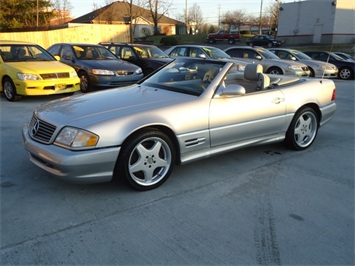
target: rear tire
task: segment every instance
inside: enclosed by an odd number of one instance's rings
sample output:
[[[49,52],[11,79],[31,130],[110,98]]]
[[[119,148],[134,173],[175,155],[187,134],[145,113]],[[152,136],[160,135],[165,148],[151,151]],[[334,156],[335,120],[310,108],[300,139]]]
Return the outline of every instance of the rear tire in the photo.
[[[231,38],[229,39],[228,40],[229,45],[230,44],[234,44],[235,43],[235,39]]]
[[[116,165],[118,167],[115,171],[121,177],[125,177],[129,183],[134,189],[143,191],[153,189],[159,186],[165,182],[172,172],[175,161],[175,149],[173,144],[167,135],[155,129],[146,129],[134,135],[127,140],[122,147],[122,149]]]
[[[319,125],[318,117],[316,113],[311,107],[306,107],[299,110],[295,115],[287,131],[285,141],[286,145],[295,150],[302,150],[306,149],[311,146],[315,139],[318,131]]]

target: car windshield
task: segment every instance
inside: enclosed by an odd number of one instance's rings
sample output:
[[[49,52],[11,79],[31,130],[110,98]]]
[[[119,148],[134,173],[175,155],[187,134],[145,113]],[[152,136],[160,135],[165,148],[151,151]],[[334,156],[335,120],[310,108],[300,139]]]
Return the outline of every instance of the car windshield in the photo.
[[[347,61],[345,59],[334,53],[330,53],[335,59],[336,60],[343,61]]]
[[[164,52],[157,47],[153,46],[150,47],[146,46],[134,46],[134,48],[140,58],[168,58],[169,56]]]
[[[5,45],[0,45],[0,55],[2,58],[4,62],[20,62],[27,61],[25,62],[40,61],[56,61],[56,59],[48,52],[43,48],[37,45],[31,45],[7,44]]]
[[[257,52],[258,52],[263,55],[264,58],[269,59],[280,59],[280,58],[268,50],[261,48],[256,48]]]
[[[203,47],[202,49],[206,52],[211,59],[230,59],[231,57],[223,51],[217,48],[209,47]]]
[[[311,60],[313,59],[304,53],[296,50],[292,50],[291,53],[295,56],[300,59],[307,60]]]
[[[198,96],[202,94],[210,81],[212,81],[227,62],[199,60],[193,59],[177,59],[152,76],[141,83],[141,85],[187,94]]]
[[[117,60],[118,58],[107,49],[106,48],[101,46],[83,45],[72,45],[73,49],[78,60]]]

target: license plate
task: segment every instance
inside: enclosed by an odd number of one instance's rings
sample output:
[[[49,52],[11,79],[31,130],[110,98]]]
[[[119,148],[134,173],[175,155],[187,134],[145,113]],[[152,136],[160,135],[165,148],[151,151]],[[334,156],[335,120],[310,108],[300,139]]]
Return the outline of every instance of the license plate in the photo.
[[[62,90],[66,89],[66,84],[55,84],[55,90]]]

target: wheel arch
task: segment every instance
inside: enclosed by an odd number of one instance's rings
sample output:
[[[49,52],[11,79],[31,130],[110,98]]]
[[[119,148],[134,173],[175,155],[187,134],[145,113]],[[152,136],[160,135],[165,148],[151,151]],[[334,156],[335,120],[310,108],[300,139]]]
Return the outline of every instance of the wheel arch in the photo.
[[[308,103],[306,104],[305,104],[300,107],[296,110],[295,115],[298,112],[302,109],[308,107],[312,109],[313,109],[317,116],[318,120],[318,128],[322,117],[322,114],[319,107],[316,103]]]
[[[155,130],[159,131],[167,135],[172,142],[174,146],[176,154],[176,161],[174,162],[176,165],[181,164],[180,153],[180,148],[178,140],[175,134],[172,129],[164,125],[147,125],[147,126],[140,128],[137,129],[131,132],[124,140],[121,146],[124,146],[127,140],[131,139],[133,137],[138,134],[139,134],[144,131]]]

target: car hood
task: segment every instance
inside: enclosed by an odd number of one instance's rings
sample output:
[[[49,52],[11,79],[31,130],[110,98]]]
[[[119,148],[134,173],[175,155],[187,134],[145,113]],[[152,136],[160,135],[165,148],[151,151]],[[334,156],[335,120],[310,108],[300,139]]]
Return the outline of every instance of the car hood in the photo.
[[[152,58],[147,58],[146,60],[162,64],[165,64],[170,62],[175,59],[168,57],[150,57]]]
[[[27,61],[25,62],[13,62],[5,63],[8,65],[21,71],[25,73],[42,73],[61,72],[71,72],[76,71],[71,67],[58,61]]]
[[[321,61],[317,60],[309,59],[303,59],[299,61],[305,64],[314,65],[324,66],[328,66],[337,67],[334,64]]]
[[[122,60],[80,60],[80,64],[82,64],[89,68],[94,69],[103,69],[116,71],[117,70],[132,70],[134,71],[139,68],[139,67],[133,64],[126,62]]]
[[[303,67],[305,66],[305,64],[300,62],[296,62],[291,60],[273,59],[263,59],[266,60],[270,60],[270,62],[276,62],[280,65],[288,66],[289,65]]]
[[[87,128],[91,125],[96,123],[144,112],[151,110],[186,102],[190,100],[196,99],[196,96],[158,89],[141,85],[133,85],[135,86],[114,89],[82,95],[67,97],[44,104],[38,107],[35,112],[38,117],[46,122],[60,126],[70,125],[83,128]]]

